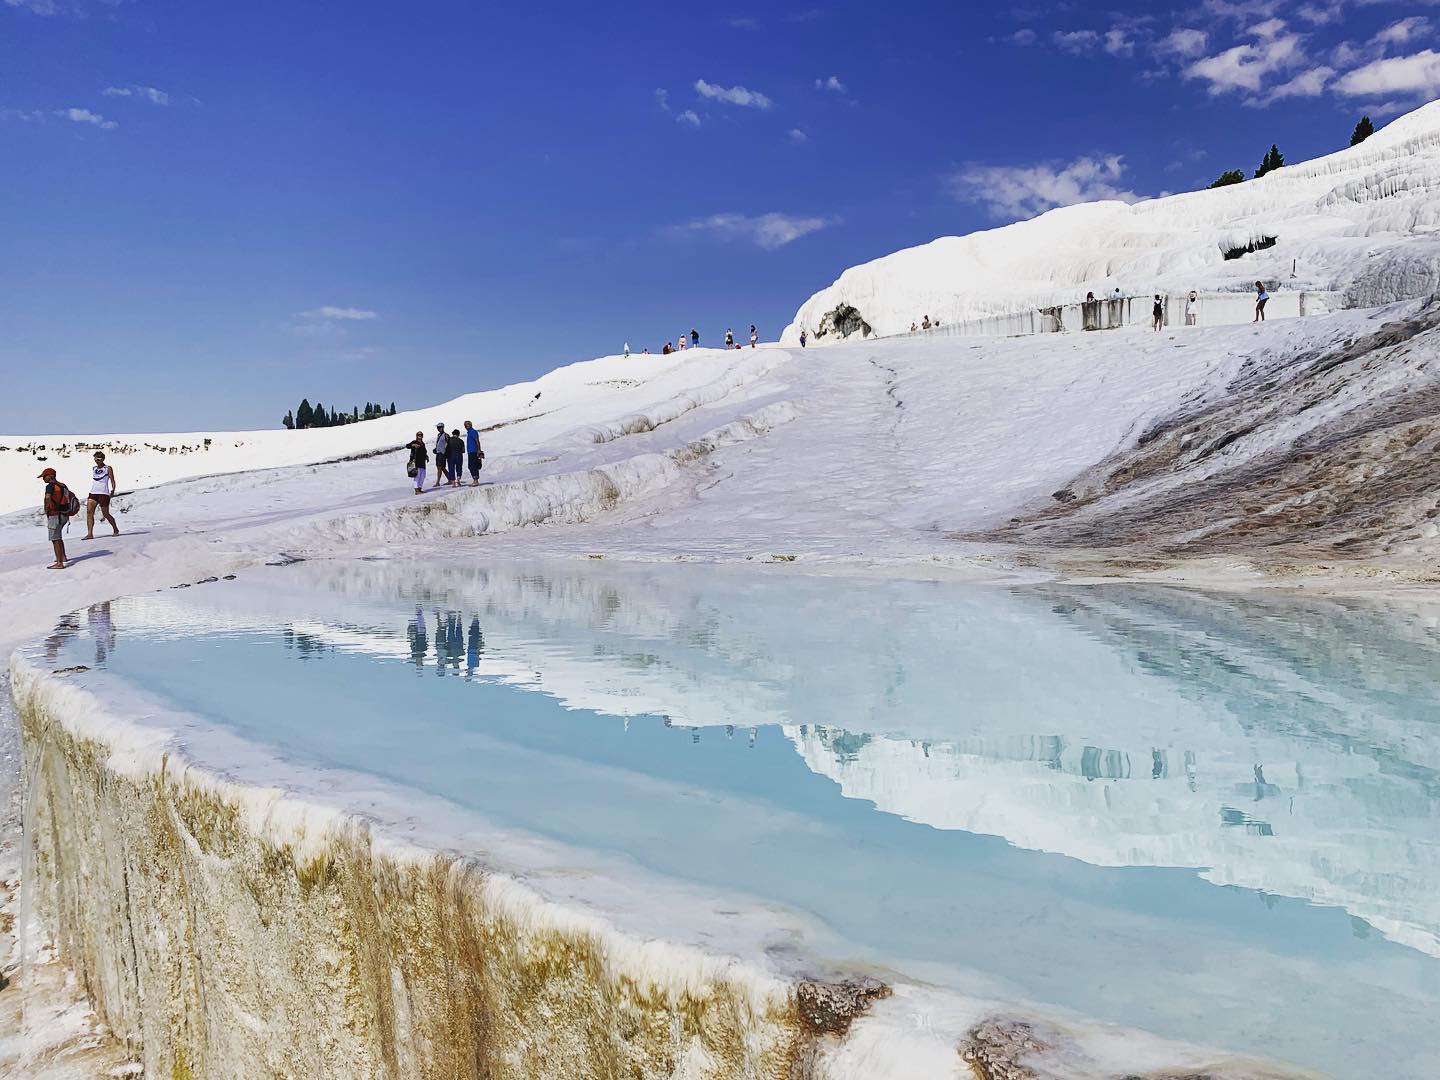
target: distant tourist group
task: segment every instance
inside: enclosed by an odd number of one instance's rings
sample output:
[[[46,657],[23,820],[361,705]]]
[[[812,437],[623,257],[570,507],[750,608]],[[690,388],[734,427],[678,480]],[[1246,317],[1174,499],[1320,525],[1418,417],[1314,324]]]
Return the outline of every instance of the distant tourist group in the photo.
[[[1087,293],[1083,305],[1083,320],[1085,329],[1100,329],[1099,308],[1100,302],[1092,291]],[[1154,293],[1152,303],[1152,329],[1158,333],[1166,326],[1167,309],[1167,299],[1164,293]],[[1191,289],[1184,299],[1184,326],[1196,326],[1198,322],[1200,299],[1197,291]],[[1256,293],[1253,322],[1266,321],[1265,309],[1269,299],[1268,291],[1262,281],[1256,281],[1254,285]],[[1125,298],[1118,286],[1105,298],[1112,303],[1117,303]],[[1111,326],[1121,325],[1112,307]]]
[[[668,341],[662,346],[661,355],[667,355],[684,350],[688,347],[693,348],[700,348],[700,336],[697,329],[691,328],[688,334],[683,333],[679,336],[677,345]],[[724,348],[728,350],[741,349],[742,345],[737,341],[732,328],[727,328],[724,335]],[[752,349],[757,347],[758,333],[755,323],[749,326],[749,344]],[[625,349],[625,355],[630,356],[628,342]]]
[[[82,506],[78,496],[59,480],[55,468],[46,467],[37,478],[44,482],[43,509],[46,520],[48,537],[52,544],[54,560],[48,569],[62,570],[67,568],[68,560],[63,534],[71,519],[79,514]],[[106,463],[106,456],[103,451],[96,451],[93,456],[91,488],[84,505],[87,529],[84,540],[93,540],[95,512],[98,508],[104,521],[110,525],[114,535],[119,536],[120,530],[110,511],[110,502],[116,491],[116,480],[113,468]]]
[[[415,494],[423,493],[428,466],[432,452],[436,473],[432,491],[444,483],[450,487],[462,487],[462,467],[467,467],[471,478],[469,486],[477,487],[485,456],[480,444],[479,433],[470,420],[465,420],[463,433],[457,428],[446,434],[444,422],[437,422],[433,447],[427,447],[423,432],[417,431],[414,439],[404,448],[408,451],[407,474],[413,480]]]

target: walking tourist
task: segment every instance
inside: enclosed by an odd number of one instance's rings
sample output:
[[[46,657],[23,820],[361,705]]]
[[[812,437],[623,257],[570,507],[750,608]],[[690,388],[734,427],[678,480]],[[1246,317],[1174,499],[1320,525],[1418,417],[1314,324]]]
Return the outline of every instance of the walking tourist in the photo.
[[[800,342],[802,349],[806,347],[807,339],[807,332],[803,327],[800,336]]]
[[[727,328],[725,332],[725,346],[727,350],[733,348],[734,344],[735,344],[733,332],[730,328]]]
[[[413,478],[415,494],[420,494],[423,490],[429,455],[425,442],[423,432],[417,431],[414,439],[405,447],[409,452],[409,457],[407,465],[407,475]]]
[[[696,329],[692,328],[690,332],[690,343],[692,348],[698,348],[700,337]]]
[[[1196,290],[1191,290],[1186,299],[1184,312],[1186,326],[1193,326],[1197,325],[1198,315],[1198,296]]]
[[[750,330],[750,346],[752,349],[756,347],[758,337],[756,325],[751,323]]]
[[[1257,294],[1255,309],[1255,318],[1251,321],[1265,321],[1265,307],[1269,297],[1264,285],[1261,281],[1256,281],[1255,286]]]
[[[92,468],[92,484],[86,504],[86,522],[87,532],[83,539],[92,541],[95,511],[99,508],[104,521],[110,525],[114,535],[118,536],[120,531],[116,522],[109,509],[109,505],[117,486],[113,468],[106,464],[106,457],[103,451],[96,451],[93,456],[95,464]]]
[[[449,480],[446,473],[448,457],[448,439],[443,422],[437,422],[436,427],[437,434],[433,446],[433,451],[436,469],[436,479],[433,487],[438,488],[443,480]]]
[[[48,569],[66,569],[67,557],[63,537],[63,531],[71,517],[80,511],[79,499],[62,483],[58,481],[56,471],[52,468],[45,468],[38,477],[44,481],[43,509],[46,519],[48,537],[52,543],[55,560]]]
[[[1153,329],[1157,332],[1162,331],[1164,324],[1164,303],[1161,294],[1155,294],[1152,310],[1152,319]]]
[[[483,450],[481,449],[478,430],[473,427],[472,422],[467,419],[464,423],[465,433],[465,445],[468,469],[471,477],[471,487],[479,486],[479,474],[482,468],[483,460]]]

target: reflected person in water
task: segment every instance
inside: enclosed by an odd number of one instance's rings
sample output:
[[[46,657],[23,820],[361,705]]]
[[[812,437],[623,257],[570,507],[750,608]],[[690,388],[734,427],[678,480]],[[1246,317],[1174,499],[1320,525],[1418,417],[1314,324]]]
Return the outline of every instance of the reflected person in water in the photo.
[[[410,643],[411,657],[418,675],[423,672],[425,655],[428,649],[428,642],[426,628],[426,621],[421,608],[417,605],[415,616],[407,625],[407,635]]]

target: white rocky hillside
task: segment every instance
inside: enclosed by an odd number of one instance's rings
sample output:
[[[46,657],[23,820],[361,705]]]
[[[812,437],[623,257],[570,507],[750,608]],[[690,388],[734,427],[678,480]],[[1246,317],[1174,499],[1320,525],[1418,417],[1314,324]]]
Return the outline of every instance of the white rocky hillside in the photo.
[[[926,314],[946,325],[1078,302],[1089,292],[1105,297],[1118,286],[1124,295],[1250,290],[1258,278],[1274,290],[1336,292],[1341,306],[1371,306],[1430,294],[1440,283],[1440,104],[1437,100],[1397,119],[1360,145],[1231,186],[1136,202],[1102,201],[1056,209],[1033,219],[964,236],[949,236],[851,268],[803,304],[781,340],[796,344],[802,327],[818,342],[838,337],[825,318],[842,304],[853,308],[875,335],[901,334]]]

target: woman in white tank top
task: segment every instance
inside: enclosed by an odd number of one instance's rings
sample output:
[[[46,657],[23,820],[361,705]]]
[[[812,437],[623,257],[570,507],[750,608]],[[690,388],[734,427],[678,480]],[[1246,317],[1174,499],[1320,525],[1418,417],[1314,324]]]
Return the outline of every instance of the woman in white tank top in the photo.
[[[104,451],[96,451],[94,455],[94,465],[92,469],[92,483],[86,506],[87,533],[82,539],[87,540],[93,539],[95,509],[99,508],[104,520],[109,523],[115,535],[119,535],[118,525],[109,509],[109,502],[116,489],[116,482],[113,468],[106,465]]]

